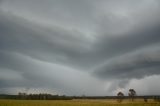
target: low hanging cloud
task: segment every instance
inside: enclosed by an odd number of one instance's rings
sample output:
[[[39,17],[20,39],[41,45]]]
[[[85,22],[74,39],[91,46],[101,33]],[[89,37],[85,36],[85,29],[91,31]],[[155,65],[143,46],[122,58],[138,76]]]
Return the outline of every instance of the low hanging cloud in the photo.
[[[111,59],[107,61],[102,65],[100,65],[94,72],[93,70],[93,74],[98,75],[98,76],[103,78],[110,79],[116,78],[120,79],[124,78],[122,79],[140,78],[144,78],[142,77],[158,74],[160,74],[158,68],[159,70],[160,61],[160,57],[159,52],[160,54],[159,44],[152,46],[142,49],[138,50],[134,52],[128,53],[115,58]]]
[[[55,93],[70,95],[114,95],[117,90],[121,89],[125,90],[130,87],[135,88],[140,92],[141,92],[140,88],[136,82],[137,81],[141,81],[141,83],[149,87],[149,85],[156,86],[151,83],[160,78],[159,76],[160,62],[160,35],[160,14],[158,14],[160,9],[160,2],[157,0],[136,0],[132,1],[124,0],[120,1],[108,0],[109,1],[103,0],[100,1],[96,0],[66,0],[68,1],[62,0],[30,0],[26,1],[22,0],[1,0],[0,3],[0,93],[17,93],[19,90],[31,92],[43,92],[47,91],[51,93]],[[155,94],[159,92],[158,87],[155,91],[147,90],[140,94]],[[146,80],[150,80],[148,84]],[[39,89],[39,91],[33,90],[35,89]]]

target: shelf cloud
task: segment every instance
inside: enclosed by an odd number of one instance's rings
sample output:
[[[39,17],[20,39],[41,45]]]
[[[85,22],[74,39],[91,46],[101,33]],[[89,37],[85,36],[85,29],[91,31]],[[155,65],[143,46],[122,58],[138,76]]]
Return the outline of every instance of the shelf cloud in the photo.
[[[116,90],[125,90],[127,95],[127,89],[131,88],[135,88],[139,94],[145,95],[152,94],[160,94],[160,86],[153,82],[160,79],[160,35],[160,16],[159,12],[160,8],[160,2],[157,0],[123,0],[119,1],[113,0],[64,0],[13,0],[0,0],[0,93],[16,93],[20,91],[24,92],[27,91],[31,93],[34,92],[45,92],[72,95],[115,95]],[[146,89],[142,92],[142,88],[141,84],[142,84],[149,88],[155,86],[155,89]]]

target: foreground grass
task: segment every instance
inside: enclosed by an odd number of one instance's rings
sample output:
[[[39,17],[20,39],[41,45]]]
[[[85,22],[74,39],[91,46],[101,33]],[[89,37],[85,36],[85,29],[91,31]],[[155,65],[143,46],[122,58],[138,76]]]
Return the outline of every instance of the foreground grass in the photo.
[[[0,106],[160,106],[160,103],[155,102],[151,100],[147,103],[145,103],[141,100],[137,100],[134,102],[130,102],[129,100],[125,100],[121,103],[119,103],[115,100],[0,100]]]

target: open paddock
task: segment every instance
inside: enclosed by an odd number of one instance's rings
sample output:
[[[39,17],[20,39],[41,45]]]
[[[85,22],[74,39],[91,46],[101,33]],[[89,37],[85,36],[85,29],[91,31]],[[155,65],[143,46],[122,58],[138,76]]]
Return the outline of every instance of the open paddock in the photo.
[[[121,103],[118,103],[116,99],[93,99],[95,100],[91,99],[76,99],[72,100],[0,100],[0,106],[160,106],[160,103],[158,102],[153,101],[155,100],[149,99],[148,102],[144,102],[144,100],[142,99],[137,99],[133,101],[135,102],[132,102],[128,99],[123,100]]]

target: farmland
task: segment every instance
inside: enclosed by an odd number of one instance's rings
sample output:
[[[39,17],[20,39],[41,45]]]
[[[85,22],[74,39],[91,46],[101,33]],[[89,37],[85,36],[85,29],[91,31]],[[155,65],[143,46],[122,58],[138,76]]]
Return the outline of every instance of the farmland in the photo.
[[[93,99],[95,100],[91,99],[81,99],[65,100],[7,100],[3,99],[5,100],[0,100],[0,106],[160,106],[160,103],[158,102],[153,101],[155,100],[149,99],[148,102],[144,102],[144,100],[142,99],[137,99],[133,102],[132,102],[128,99],[123,100],[123,102],[122,103],[118,103],[116,99]]]

